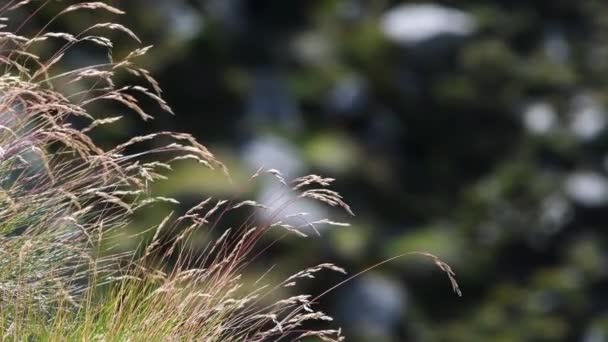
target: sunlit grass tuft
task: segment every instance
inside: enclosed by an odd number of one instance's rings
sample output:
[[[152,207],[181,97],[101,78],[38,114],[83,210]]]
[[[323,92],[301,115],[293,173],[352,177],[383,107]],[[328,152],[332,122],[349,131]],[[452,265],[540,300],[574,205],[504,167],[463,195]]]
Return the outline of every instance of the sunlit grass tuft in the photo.
[[[345,273],[343,269],[327,262],[296,273],[279,283],[268,284],[263,274],[252,284],[242,280],[241,275],[260,250],[255,248],[268,230],[279,230],[296,238],[305,236],[301,228],[323,225],[343,226],[347,224],[326,219],[307,222],[295,227],[285,216],[284,210],[298,201],[312,200],[353,213],[339,193],[329,189],[333,179],[312,175],[288,181],[275,169],[261,169],[251,178],[272,177],[285,189],[268,203],[202,197],[199,203],[181,214],[170,214],[141,235],[143,243],[132,252],[116,253],[112,244],[142,208],[160,203],[178,206],[177,200],[152,194],[151,184],[171,176],[173,162],[188,162],[228,175],[226,167],[205,147],[187,133],[161,132],[135,137],[109,148],[103,148],[89,136],[102,126],[111,125],[122,119],[123,114],[97,112],[95,108],[121,107],[145,121],[154,118],[141,106],[142,97],[154,101],[166,112],[173,113],[162,97],[159,85],[146,70],[137,66],[135,60],[146,53],[150,47],[137,48],[122,58],[109,57],[106,62],[65,71],[55,69],[76,46],[90,44],[103,49],[112,57],[113,42],[100,33],[117,31],[139,42],[139,38],[126,27],[112,23],[94,23],[77,33],[49,32],[46,27],[33,36],[21,36],[21,30],[47,1],[9,1],[0,7],[0,228],[0,336],[3,340],[78,341],[260,341],[316,337],[324,341],[343,341],[340,329],[311,329],[306,323],[331,321],[331,317],[313,308],[320,297],[302,294],[276,299],[277,293],[325,271]],[[51,21],[83,11],[100,11],[119,16],[123,11],[101,2],[84,2],[66,6]],[[222,217],[245,209],[247,218],[237,227],[222,227]],[[203,233],[213,237],[201,252],[192,253],[193,236]],[[61,42],[56,50],[43,56],[35,53],[39,45],[50,40]],[[141,82],[136,85],[115,85],[115,78],[122,74],[136,75]],[[11,19],[16,12],[22,18],[26,7],[33,14],[18,23]],[[438,266],[453,279],[450,267],[431,256]],[[260,210],[272,211],[264,220],[253,214]]]
[[[180,216],[171,215],[140,236],[152,235],[139,248],[127,253],[112,253],[111,237],[124,229],[138,211],[159,202],[177,205],[175,198],[153,196],[150,189],[152,184],[169,176],[174,162],[186,161],[227,174],[227,170],[206,147],[185,133],[160,132],[134,137],[109,149],[102,149],[89,135],[101,126],[115,124],[123,115],[94,113],[91,108],[107,108],[107,102],[114,102],[144,120],[154,118],[140,105],[142,96],[154,101],[164,110],[171,113],[171,109],[161,96],[160,87],[147,71],[136,66],[135,60],[147,52],[149,47],[138,48],[121,59],[110,58],[104,63],[61,72],[53,70],[76,45],[92,44],[112,52],[113,41],[97,32],[119,31],[138,41],[136,34],[124,26],[112,23],[94,23],[77,34],[46,31],[46,27],[33,36],[21,36],[20,31],[27,22],[13,23],[11,15],[26,8],[36,13],[46,2],[11,1],[0,8],[2,18],[0,76],[0,316],[3,339],[24,340],[193,340],[216,341],[236,340],[259,341],[297,335],[316,336],[328,340],[341,340],[339,330],[310,331],[302,327],[309,320],[330,321],[328,316],[312,309],[311,296],[301,295],[285,298],[269,304],[267,299],[280,287],[290,287],[320,271],[343,271],[334,265],[323,264],[298,273],[281,283],[268,286],[261,278],[256,286],[242,284],[241,274],[251,259],[255,245],[269,228],[298,233],[300,228],[280,222],[281,209],[271,214],[278,222],[258,222],[252,214],[239,228],[218,227],[221,217],[235,210],[268,210],[266,206],[252,201],[239,202],[207,198]],[[267,174],[283,183],[286,191],[296,191],[299,195],[279,205],[285,209],[297,199],[310,198],[351,211],[338,194],[325,188],[332,180],[316,176],[302,177],[289,186],[277,170],[260,170],[256,176]],[[66,5],[51,21],[82,11],[102,11],[117,15],[123,12],[100,1]],[[188,247],[194,234],[226,229],[200,253],[193,254]],[[137,76],[144,82],[138,85],[117,86],[113,79],[122,72]],[[49,40],[61,41],[60,48],[45,56],[36,55],[37,45]],[[338,224],[330,220],[308,224]],[[155,140],[154,148],[146,148],[148,142]]]

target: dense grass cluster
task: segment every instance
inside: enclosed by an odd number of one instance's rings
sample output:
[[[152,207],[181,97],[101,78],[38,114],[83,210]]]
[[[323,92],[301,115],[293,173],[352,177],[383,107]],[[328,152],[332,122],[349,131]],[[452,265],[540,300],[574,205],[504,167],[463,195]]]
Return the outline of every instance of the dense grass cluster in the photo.
[[[136,67],[133,60],[146,53],[148,47],[136,49],[122,59],[59,73],[51,70],[75,44],[92,43],[112,51],[112,42],[97,32],[116,29],[140,41],[127,27],[113,23],[97,23],[77,34],[41,31],[32,37],[20,36],[23,24],[10,22],[11,14],[29,3],[10,1],[0,8],[1,22],[0,43],[2,47],[0,87],[0,295],[0,322],[3,338],[46,340],[194,340],[217,341],[238,340],[259,341],[284,337],[317,336],[326,340],[341,339],[339,331],[298,330],[307,320],[331,320],[325,314],[312,310],[311,296],[301,295],[266,304],[263,298],[278,287],[289,286],[322,270],[344,271],[330,264],[320,265],[298,273],[273,287],[259,286],[253,290],[242,291],[241,273],[257,241],[269,229],[298,230],[281,222],[254,223],[253,217],[236,229],[227,229],[197,257],[186,252],[192,233],[215,228],[219,217],[232,210],[247,206],[264,210],[264,206],[252,201],[234,202],[208,197],[179,217],[169,216],[152,229],[154,235],[140,249],[131,253],[114,254],[105,242],[112,233],[125,227],[140,208],[159,202],[177,202],[173,199],[152,196],[149,185],[165,177],[174,161],[191,160],[207,167],[226,170],[213,154],[186,133],[161,132],[133,138],[110,149],[103,150],[87,134],[97,127],[113,123],[122,117],[93,114],[89,110],[96,102],[108,100],[121,104],[145,120],[152,118],[140,105],[137,96],[149,97],[170,113],[170,107],[162,100],[159,86],[146,70]],[[315,176],[298,178],[292,186],[301,198],[310,198],[350,210],[338,194],[325,188],[333,180]],[[79,11],[100,11],[122,14],[120,10],[99,1],[68,6],[53,19]],[[115,86],[113,77],[125,71],[143,79],[149,86]],[[35,55],[36,45],[48,40],[66,41],[61,48],[48,56]],[[132,146],[155,139],[166,142],[151,149],[128,153]],[[259,175],[267,173],[283,181],[276,170],[260,170]],[[162,271],[163,260],[172,260],[173,268]],[[78,91],[68,93],[66,83]],[[78,129],[74,123],[89,122]],[[326,219],[316,224],[333,224]]]
[[[103,149],[88,135],[98,127],[114,123],[122,117],[92,112],[98,102],[112,101],[145,120],[152,118],[140,105],[141,96],[153,100],[165,111],[172,111],[162,99],[160,87],[147,71],[136,66],[135,59],[148,51],[149,47],[138,48],[120,59],[109,58],[105,63],[54,73],[54,68],[77,44],[93,44],[108,50],[111,57],[112,41],[100,34],[107,30],[119,31],[138,41],[137,36],[126,27],[113,23],[96,23],[76,34],[53,32],[44,29],[32,36],[22,36],[20,32],[32,17],[13,23],[11,15],[31,5],[33,12],[51,1],[10,1],[0,6],[0,236],[0,333],[2,340],[171,341],[235,341],[298,340],[308,336],[327,341],[343,340],[339,329],[311,330],[305,324],[309,321],[330,321],[331,317],[312,308],[318,298],[307,295],[298,295],[268,302],[278,289],[289,287],[322,271],[345,272],[332,264],[322,264],[299,272],[277,284],[266,285],[263,275],[254,283],[245,285],[241,277],[263,235],[272,228],[302,236],[301,227],[288,224],[282,211],[298,200],[313,200],[352,212],[340,195],[327,188],[333,180],[312,174],[287,183],[276,169],[260,169],[253,177],[268,176],[283,184],[286,192],[296,192],[295,196],[277,195],[273,203],[262,204],[247,200],[238,202],[207,197],[181,215],[170,215],[142,235],[151,237],[136,250],[126,253],[113,252],[110,237],[125,228],[141,208],[160,202],[177,203],[176,199],[153,196],[150,184],[170,176],[171,165],[176,162],[193,162],[228,174],[223,164],[205,147],[188,134],[164,132],[135,137],[114,147]],[[220,231],[201,253],[191,254],[189,246],[195,233],[218,231],[221,217],[244,206],[253,210],[273,210],[271,221],[261,222],[253,214],[239,226]],[[121,11],[102,2],[88,2],[65,6],[51,21],[81,11],[100,11],[120,15]],[[121,72],[137,76],[145,85],[117,86],[113,81]],[[43,56],[35,53],[39,45],[50,40],[62,42],[59,49]],[[346,224],[327,220],[309,222],[301,214],[306,226]],[[146,149],[137,146],[154,140],[154,147]],[[452,276],[449,267],[436,259],[437,264]]]

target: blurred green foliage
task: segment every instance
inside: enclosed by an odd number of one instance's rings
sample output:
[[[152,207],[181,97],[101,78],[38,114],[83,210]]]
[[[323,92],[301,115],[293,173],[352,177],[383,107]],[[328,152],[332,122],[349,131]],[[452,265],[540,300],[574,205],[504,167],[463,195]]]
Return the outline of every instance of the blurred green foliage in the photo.
[[[465,297],[455,298],[442,274],[427,263],[411,260],[390,264],[374,273],[403,295],[397,309],[384,306],[382,289],[358,292],[358,285],[375,284],[359,278],[330,296],[330,308],[353,341],[608,341],[608,253],[605,229],[608,222],[608,136],[606,110],[608,83],[608,2],[596,0],[464,1],[258,0],[141,0],[119,3],[130,13],[121,19],[156,48],[143,60],[161,80],[167,100],[179,115],[160,118],[145,126],[123,121],[120,131],[99,134],[111,139],[156,128],[184,130],[193,133],[227,160],[237,181],[226,185],[215,176],[182,166],[171,184],[160,184],[159,191],[180,190],[172,195],[187,199],[197,193],[242,197],[264,190],[245,181],[261,165],[285,170],[290,176],[316,172],[338,178],[338,187],[357,213],[352,227],[323,231],[323,238],[284,240],[265,255],[285,271],[317,262],[336,261],[352,272],[398,253],[414,250],[431,251],[445,259],[456,270]],[[328,287],[334,279],[320,279],[310,284],[312,291]],[[344,306],[354,292],[357,303]],[[60,25],[79,25],[67,20]]]

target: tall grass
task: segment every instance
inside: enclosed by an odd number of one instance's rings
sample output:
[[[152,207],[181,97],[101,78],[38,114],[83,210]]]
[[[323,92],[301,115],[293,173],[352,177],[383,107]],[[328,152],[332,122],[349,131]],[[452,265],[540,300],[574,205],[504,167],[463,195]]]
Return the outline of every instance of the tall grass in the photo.
[[[260,169],[252,178],[264,176],[273,177],[296,195],[287,200],[279,195],[272,204],[271,221],[259,220],[252,214],[238,227],[225,229],[199,253],[193,254],[189,247],[195,234],[217,230],[222,217],[235,210],[271,210],[269,206],[251,201],[236,202],[208,197],[181,215],[171,214],[142,235],[150,236],[138,249],[125,253],[114,252],[109,242],[115,233],[124,230],[139,210],[159,202],[177,203],[176,199],[154,196],[150,189],[153,183],[170,176],[171,164],[184,159],[229,175],[224,165],[205,147],[188,134],[167,132],[138,136],[110,148],[102,148],[89,135],[100,126],[111,125],[123,117],[94,112],[94,108],[107,108],[108,101],[124,106],[126,115],[137,115],[144,121],[153,118],[140,104],[142,97],[155,101],[159,107],[171,113],[171,109],[162,98],[159,85],[146,70],[137,66],[135,60],[147,52],[149,47],[137,48],[122,58],[110,57],[104,62],[67,71],[55,70],[76,45],[90,44],[103,48],[112,56],[113,42],[101,34],[118,30],[138,43],[139,39],[130,29],[115,23],[95,23],[78,33],[51,32],[46,29],[59,18],[83,11],[99,11],[119,16],[123,11],[101,2],[86,2],[67,5],[41,30],[30,36],[21,33],[33,16],[50,1],[23,1],[9,0],[0,6],[0,264],[0,336],[1,340],[88,341],[242,341],[297,340],[310,336],[326,341],[343,341],[340,329],[313,330],[306,323],[310,321],[331,321],[331,317],[313,308],[319,297],[298,295],[272,301],[278,291],[324,271],[345,272],[329,262],[298,272],[275,285],[265,285],[264,274],[253,283],[242,280],[243,272],[257,252],[256,246],[267,231],[276,229],[302,236],[301,227],[289,225],[282,211],[299,200],[312,200],[353,213],[340,195],[328,188],[334,180],[311,174],[288,183],[276,169]],[[138,85],[116,86],[114,78],[124,73],[136,76],[141,80]],[[42,55],[35,53],[49,41],[62,42],[55,51]],[[11,16],[27,7],[33,14],[15,23]],[[305,225],[346,225],[325,219]],[[436,259],[439,265],[452,277],[450,268]],[[154,148],[139,146],[155,140]]]

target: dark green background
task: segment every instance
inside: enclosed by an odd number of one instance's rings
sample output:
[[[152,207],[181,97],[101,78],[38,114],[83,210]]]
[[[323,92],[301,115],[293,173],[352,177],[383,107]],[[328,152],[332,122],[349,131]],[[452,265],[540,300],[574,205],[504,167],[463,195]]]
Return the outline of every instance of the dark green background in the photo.
[[[608,91],[608,2],[597,0],[417,1],[435,9],[458,9],[473,25],[467,34],[435,34],[415,42],[389,38],[382,26],[391,11],[411,9],[409,2],[348,0],[132,0],[112,2],[129,13],[118,20],[140,34],[145,43],[157,46],[141,61],[161,82],[165,96],[178,116],[160,115],[154,122],[143,124],[134,116],[112,130],[96,132],[105,142],[122,141],[127,136],[161,128],[191,132],[229,164],[236,184],[227,186],[219,177],[180,164],[171,183],[159,184],[159,191],[191,204],[200,193],[234,197],[256,196],[268,185],[247,186],[245,180],[261,162],[296,176],[313,172],[337,178],[336,188],[348,199],[357,215],[352,227],[325,229],[321,238],[301,239],[292,236],[267,252],[253,269],[261,272],[273,262],[283,274],[320,262],[333,261],[354,272],[390,256],[413,250],[435,252],[455,269],[464,294],[460,299],[452,293],[445,275],[424,259],[404,259],[385,265],[347,284],[324,300],[325,310],[334,315],[351,341],[578,341],[591,342],[608,341],[608,253],[605,229],[608,221],[608,134],[605,108]],[[75,30],[87,23],[87,15],[64,17],[56,29]],[[311,281],[304,290],[317,292],[342,279],[336,275]],[[84,46],[65,57],[75,66],[95,59]],[[116,56],[133,47],[127,37],[117,34]],[[147,227],[162,211],[147,214],[136,226]],[[52,5],[31,26],[40,25],[52,11]],[[453,18],[440,22],[449,28],[456,24]]]

